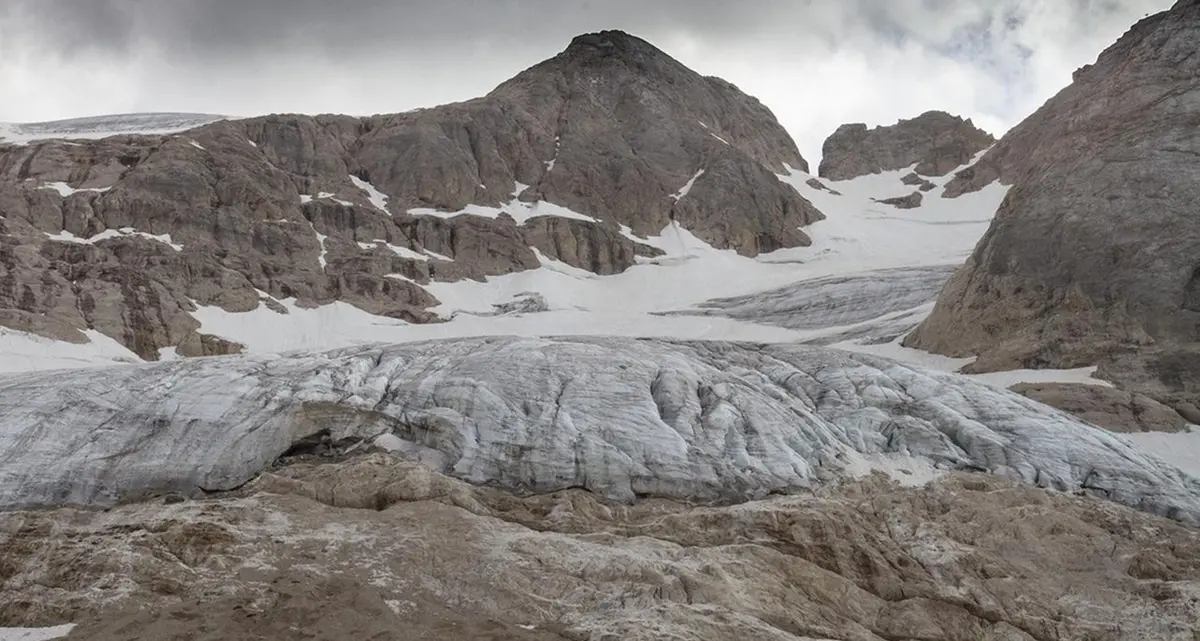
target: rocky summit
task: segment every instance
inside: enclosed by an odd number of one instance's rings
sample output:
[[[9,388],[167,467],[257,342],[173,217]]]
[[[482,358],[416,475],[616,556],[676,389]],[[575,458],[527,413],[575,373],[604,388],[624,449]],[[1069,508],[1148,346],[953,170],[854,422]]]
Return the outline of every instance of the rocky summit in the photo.
[[[673,219],[710,244],[750,256],[811,242],[800,228],[824,216],[776,175],[790,168],[808,170],[793,141],[766,107],[723,80],[701,76],[644,41],[619,31],[578,36],[563,53],[523,72],[478,100],[404,113],[366,118],[284,115],[211,123],[177,135],[126,135],[86,141],[50,140],[0,146],[0,325],[79,343],[88,329],[114,338],[144,359],[155,359],[165,347],[187,356],[237,352],[240,345],[198,332],[195,305],[212,305],[233,312],[250,310],[272,297],[310,306],[343,300],[368,312],[420,323],[439,320],[426,310],[439,302],[419,285],[535,269],[547,258],[599,274],[617,273],[660,250],[641,241],[659,234]]]
[[[991,226],[964,266],[950,279],[930,317],[906,340],[907,345],[946,354],[979,356],[972,370],[1101,365],[1101,374],[1129,390],[1171,406],[1193,422],[1200,418],[1200,188],[1200,56],[1200,3],[1189,1],[1139,22],[1093,64],[1077,73],[1075,81],[1005,136],[973,167],[960,172],[946,187],[946,196],[965,194],[997,179],[1012,185]]]
[[[819,170],[819,176],[832,180],[845,180],[865,175],[914,167],[915,173],[921,176],[942,176],[966,164],[977,154],[996,142],[991,135],[976,127],[972,122],[940,111],[930,111],[911,119],[901,120],[893,125],[868,129],[864,123],[853,123],[842,125],[824,142]]]

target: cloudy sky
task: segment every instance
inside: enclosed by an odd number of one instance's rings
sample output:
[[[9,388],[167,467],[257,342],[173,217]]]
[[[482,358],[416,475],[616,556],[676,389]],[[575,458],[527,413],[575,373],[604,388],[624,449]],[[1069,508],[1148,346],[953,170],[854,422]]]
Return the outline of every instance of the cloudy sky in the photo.
[[[478,96],[521,70],[562,50],[576,34],[618,27],[647,39],[698,71],[727,78],[768,105],[792,133],[807,158],[815,163],[823,139],[842,122],[889,124],[934,108],[972,117],[978,125],[1000,135],[1069,82],[1072,70],[1088,62],[1142,16],[1169,8],[1174,0],[635,0],[1,0],[0,4],[0,122],[23,122],[132,111],[190,111],[246,116],[278,111],[366,114],[394,112]]]

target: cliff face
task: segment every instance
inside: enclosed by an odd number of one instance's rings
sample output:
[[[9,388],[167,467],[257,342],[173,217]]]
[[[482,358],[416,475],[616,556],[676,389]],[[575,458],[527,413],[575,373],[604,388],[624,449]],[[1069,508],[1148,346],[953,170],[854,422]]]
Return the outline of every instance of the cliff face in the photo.
[[[974,126],[972,122],[940,111],[930,111],[911,119],[900,121],[896,124],[868,129],[864,123],[843,124],[824,142],[819,172],[821,177],[833,180],[844,180],[870,174],[902,169],[914,166],[917,174],[925,176],[942,176],[965,164],[977,154],[996,142],[991,135]]]
[[[209,124],[178,135],[120,136],[94,141],[41,141],[22,146],[0,144],[0,324],[62,339],[82,341],[81,329],[97,329],[150,359],[167,346],[189,355],[238,349],[195,333],[194,304],[217,305],[232,312],[253,309],[266,294],[310,305],[342,300],[373,312],[420,322],[435,320],[425,309],[438,303],[420,284],[508,273],[540,266],[536,252],[600,274],[618,273],[656,250],[629,237],[658,234],[673,218],[705,241],[749,255],[810,243],[800,228],[823,216],[775,175],[787,166],[808,169],[790,138],[766,108],[725,81],[700,76],[644,41],[618,31],[577,37],[563,53],[518,75],[481,99],[436,108],[370,118],[282,115]]]
[[[1132,390],[1166,402],[1189,416],[1200,398],[1200,202],[1200,20],[1200,3],[1189,1],[1139,22],[1092,64],[1076,73],[1076,80],[1008,134],[973,167],[958,174],[947,188],[947,196],[967,192],[998,179],[1012,186],[993,223],[966,264],[951,278],[930,318],[906,341],[908,345],[948,354],[980,354],[975,370],[1100,365],[1104,375]]]

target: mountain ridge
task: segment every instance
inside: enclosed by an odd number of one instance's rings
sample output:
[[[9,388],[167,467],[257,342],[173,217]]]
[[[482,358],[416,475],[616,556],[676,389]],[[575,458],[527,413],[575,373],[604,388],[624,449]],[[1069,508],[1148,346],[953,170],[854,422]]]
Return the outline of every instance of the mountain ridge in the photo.
[[[295,298],[306,307],[344,300],[369,312],[415,322],[433,322],[436,299],[423,288],[428,282],[475,279],[539,268],[544,257],[599,274],[613,274],[663,252],[647,239],[676,224],[715,246],[751,256],[811,243],[801,228],[824,216],[776,174],[805,164],[794,143],[767,108],[726,84],[705,79],[639,38],[608,32],[583,36],[557,56],[518,74],[481,98],[430,109],[372,117],[279,115],[214,122],[169,136],[126,135],[95,141],[44,141],[20,146],[0,142],[0,206],[6,213],[0,238],[0,263],[12,284],[0,288],[0,324],[77,342],[83,330],[97,329],[151,360],[168,347],[191,356],[239,349],[200,333],[191,313],[196,305],[216,305],[230,312],[254,309],[262,300]],[[642,72],[594,53],[614,38],[636,50]]]

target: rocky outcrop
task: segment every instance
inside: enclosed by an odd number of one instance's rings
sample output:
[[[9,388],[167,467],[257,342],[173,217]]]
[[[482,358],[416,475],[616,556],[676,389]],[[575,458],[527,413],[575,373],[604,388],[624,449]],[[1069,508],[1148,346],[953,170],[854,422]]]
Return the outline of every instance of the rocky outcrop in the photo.
[[[1177,432],[1187,428],[1189,423],[1176,411],[1142,394],[1128,392],[1105,386],[1067,383],[1014,384],[1010,389],[1027,397],[1078,416],[1091,423],[1116,432]]]
[[[905,196],[884,199],[876,201],[882,204],[890,205],[898,209],[914,209],[920,207],[923,201],[923,194],[918,191]]]
[[[957,175],[946,192],[968,191],[996,179],[1013,183],[991,226],[967,262],[947,283],[932,314],[905,342],[910,346],[950,355],[979,355],[971,371],[1034,367],[1070,367],[1100,365],[1100,374],[1131,392],[1144,394],[1178,410],[1200,403],[1200,233],[1195,214],[1200,208],[1200,134],[1194,124],[1200,116],[1200,60],[1195,51],[1200,38],[1200,3],[1180,2],[1171,10],[1140,21],[1070,85],[1010,132],[970,170]]]
[[[914,172],[902,176],[901,181],[904,185],[918,186],[920,191],[925,192],[931,191],[932,189],[937,188],[935,184],[924,178]]]
[[[832,180],[844,180],[870,174],[903,169],[914,166],[917,174],[924,176],[941,176],[968,163],[975,155],[992,145],[995,141],[991,135],[974,126],[973,122],[939,111],[930,111],[911,119],[901,120],[897,124],[869,129],[862,123],[843,124],[824,142],[818,176]]]
[[[342,462],[296,464],[264,474],[240,492],[180,503],[170,497],[101,511],[58,509],[0,515],[0,625],[77,624],[68,639],[310,639],[321,641],[361,638],[466,641],[658,640],[663,639],[773,641],[811,639],[960,641],[1021,641],[1063,639],[1193,639],[1200,619],[1200,532],[1101,500],[1015,485],[993,477],[956,473],[919,488],[905,488],[880,478],[732,507],[703,507],[655,498],[626,507],[576,489],[534,496],[470,486],[417,465],[374,454]]]
[[[800,228],[823,216],[775,174],[808,166],[770,111],[726,81],[700,76],[641,39],[617,31],[578,37],[563,53],[518,75],[481,99],[436,108],[370,118],[282,115],[216,122],[176,135],[123,135],[100,140],[46,141],[0,146],[0,317],[48,336],[70,335],[70,330],[97,329],[147,359],[188,339],[199,326],[190,314],[198,304],[245,312],[267,296],[309,306],[343,300],[372,313],[420,322],[437,319],[425,310],[439,302],[421,286],[432,280],[474,279],[537,268],[537,253],[601,274],[617,273],[660,251],[621,234],[623,224],[640,236],[657,235],[673,219],[705,241],[749,255],[810,243]]]

